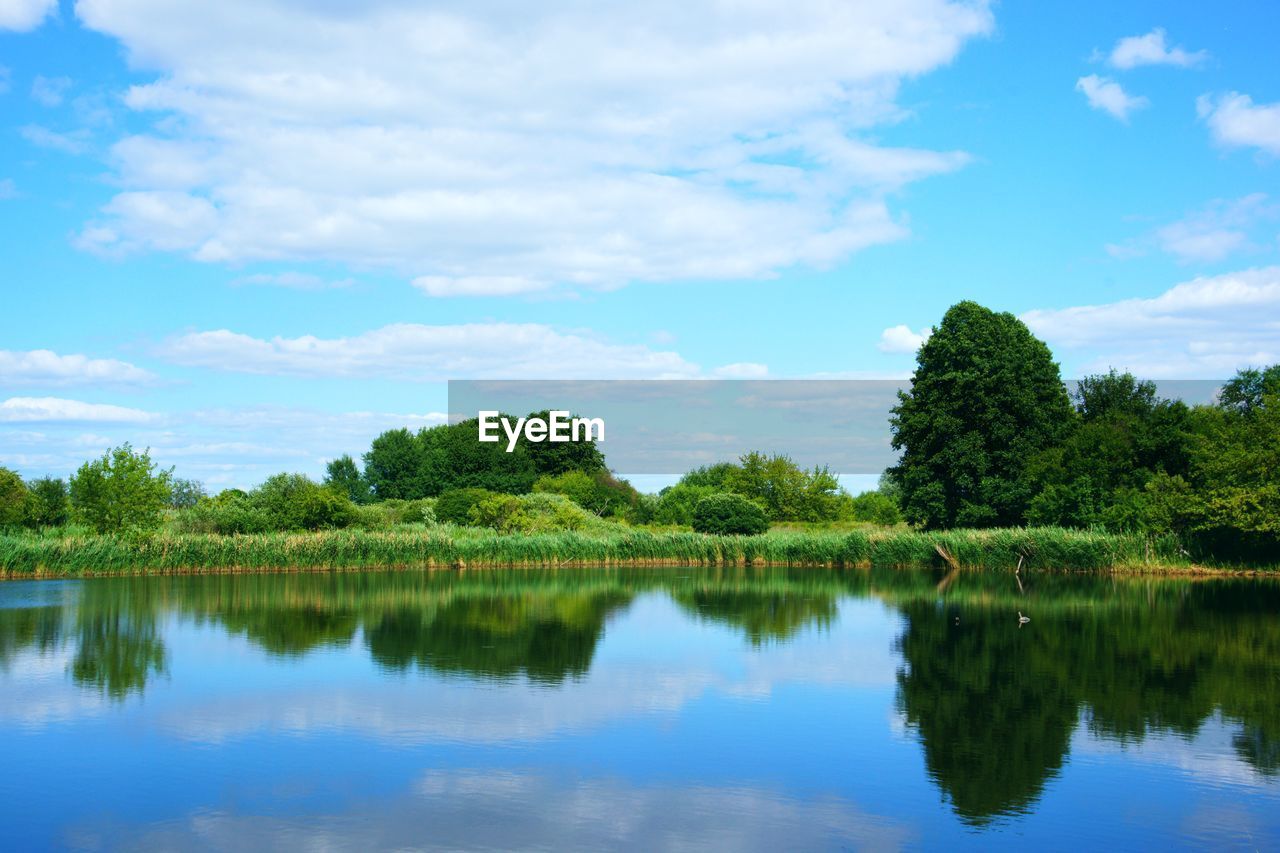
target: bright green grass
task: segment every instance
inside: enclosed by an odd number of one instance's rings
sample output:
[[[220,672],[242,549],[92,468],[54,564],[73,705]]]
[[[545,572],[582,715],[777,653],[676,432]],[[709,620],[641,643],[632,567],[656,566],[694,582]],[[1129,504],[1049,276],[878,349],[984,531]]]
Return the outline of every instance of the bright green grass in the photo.
[[[756,537],[712,536],[689,532],[657,532],[626,528],[601,534],[579,532],[504,534],[470,528],[418,526],[383,531],[351,530],[230,536],[164,533],[144,543],[106,536],[78,535],[59,537],[24,535],[0,536],[0,573],[13,577],[44,575],[60,576],[173,571],[288,570],[338,568],[630,566],[663,565],[698,566],[750,565],[915,568],[948,566],[1012,570],[1020,564],[1026,569],[1091,570],[1162,568],[1189,565],[1173,540],[1148,540],[1142,536],[1049,528],[921,532],[898,528],[875,531],[773,531]]]

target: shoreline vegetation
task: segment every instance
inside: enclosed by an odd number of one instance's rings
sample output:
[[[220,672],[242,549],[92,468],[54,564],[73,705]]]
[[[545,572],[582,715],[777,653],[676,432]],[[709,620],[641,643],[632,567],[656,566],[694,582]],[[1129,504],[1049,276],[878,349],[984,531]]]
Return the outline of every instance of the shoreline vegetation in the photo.
[[[917,353],[917,369],[889,415],[889,444],[900,454],[873,491],[851,495],[827,465],[804,469],[785,453],[756,451],[690,470],[659,494],[643,494],[610,469],[591,432],[581,442],[510,441],[507,448],[481,438],[477,418],[418,430],[391,429],[374,438],[359,464],[347,453],[328,462],[323,483],[299,473],[279,472],[247,491],[231,487],[210,495],[201,482],[178,478],[126,442],[85,463],[67,480],[47,476],[29,481],[0,466],[0,577],[62,577],[93,574],[331,569],[688,566],[864,567],[1249,574],[1280,567],[1280,365],[1243,369],[1219,388],[1213,402],[1194,405],[1158,396],[1156,384],[1114,370],[1082,379],[1069,391],[1048,348],[1015,316],[963,301],[952,307]],[[553,416],[543,410],[517,422],[545,421]]]
[[[1085,572],[1139,574],[1267,574],[1267,569],[1205,566],[1192,561],[1173,538],[1151,539],[1138,535],[1051,528],[933,531],[890,529],[835,531],[773,531],[757,536],[718,536],[690,532],[633,530],[603,535],[573,531],[507,534],[443,524],[437,527],[383,531],[349,530],[234,535],[200,534],[163,534],[141,542],[99,535],[56,537],[0,536],[0,579],[57,578],[117,575],[311,571],[635,567],[727,567],[864,568]]]

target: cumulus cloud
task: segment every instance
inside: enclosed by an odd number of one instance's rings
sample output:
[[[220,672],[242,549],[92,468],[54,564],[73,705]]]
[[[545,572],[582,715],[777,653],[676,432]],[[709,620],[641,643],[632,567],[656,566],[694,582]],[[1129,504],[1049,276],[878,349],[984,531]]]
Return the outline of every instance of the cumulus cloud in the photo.
[[[1157,228],[1149,234],[1132,241],[1106,246],[1108,253],[1117,258],[1139,257],[1154,249],[1167,253],[1184,263],[1207,263],[1221,261],[1234,254],[1249,250],[1260,250],[1264,245],[1274,243],[1275,233],[1269,227],[1280,214],[1280,207],[1270,202],[1266,193],[1256,193],[1237,199],[1218,199],[1178,220]]]
[[[1144,35],[1126,37],[1119,40],[1108,57],[1109,64],[1115,68],[1126,70],[1141,66],[1152,65],[1171,65],[1181,67],[1190,67],[1198,64],[1206,59],[1208,55],[1204,50],[1190,52],[1179,46],[1169,48],[1166,44],[1166,31],[1160,27]]]
[[[112,359],[98,359],[79,354],[60,355],[49,350],[14,351],[0,350],[0,385],[38,385],[55,386],[121,384],[142,384],[154,381],[155,375],[128,362]]]
[[[0,30],[27,31],[37,28],[51,13],[57,10],[57,0],[0,0]]]
[[[1084,94],[1090,106],[1094,109],[1106,112],[1121,121],[1127,122],[1129,115],[1132,111],[1146,107],[1150,103],[1145,97],[1128,95],[1120,84],[1110,79],[1096,75],[1088,75],[1077,80],[1076,89]]]
[[[884,329],[877,347],[880,351],[888,353],[901,353],[914,354],[930,335],[932,330],[927,327],[922,329],[917,333],[904,324]]]
[[[1059,353],[1075,357],[1077,372],[1090,372],[1115,367],[1153,378],[1225,378],[1241,367],[1280,362],[1280,273],[1280,267],[1269,267],[1195,279],[1177,285],[1157,296],[1060,309],[1031,311],[1021,316],[1034,333],[1045,339]]]
[[[99,250],[175,250],[209,262],[329,260],[390,268],[411,277],[423,292],[436,297],[527,294],[562,286],[608,288],[629,282],[768,276],[793,265],[828,266],[867,246],[902,238],[907,229],[885,198],[901,185],[964,166],[963,153],[871,145],[864,131],[905,114],[895,101],[899,83],[949,63],[968,40],[989,33],[993,19],[985,1],[902,0],[841,4],[805,0],[780,6],[742,0],[620,5],[541,3],[523,7],[515,18],[505,6],[448,2],[429,6],[394,0],[356,7],[242,0],[178,8],[161,0],[83,0],[75,7],[85,25],[121,40],[136,67],[158,75],[127,93],[126,104],[156,120],[151,130],[120,138],[111,153],[122,195],[85,227],[79,244]]]
[[[154,414],[137,409],[107,404],[92,403],[52,397],[12,397],[0,403],[0,422],[7,423],[30,422],[67,422],[146,423],[157,418]]]
[[[1248,95],[1232,92],[1219,96],[1202,95],[1197,101],[1197,111],[1199,116],[1208,126],[1215,142],[1226,147],[1255,147],[1272,155],[1280,156],[1280,103],[1255,105]]]
[[[477,323],[452,325],[393,324],[350,337],[325,339],[312,336],[262,339],[224,329],[189,333],[170,339],[159,349],[162,356],[178,364],[249,373],[321,377],[384,377],[412,381],[437,381],[453,378],[684,378],[702,375],[699,367],[672,351],[657,351],[643,345],[613,343],[588,333],[562,332],[543,324]]]

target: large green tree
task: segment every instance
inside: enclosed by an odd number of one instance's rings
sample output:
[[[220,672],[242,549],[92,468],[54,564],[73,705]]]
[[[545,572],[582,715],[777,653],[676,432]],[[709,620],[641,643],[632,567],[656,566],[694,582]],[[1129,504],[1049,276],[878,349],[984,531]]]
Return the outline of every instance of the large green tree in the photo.
[[[952,307],[920,351],[909,391],[901,391],[891,418],[894,448],[902,453],[893,475],[901,487],[903,512],[908,521],[930,527],[1012,526],[1025,523],[1032,488],[1024,476],[1028,458],[1060,441],[1069,429],[1073,415],[1068,396],[1048,347],[1012,314],[995,312],[968,300]]]
[[[159,527],[170,498],[172,470],[158,470],[148,451],[136,452],[128,442],[107,452],[99,459],[84,463],[70,481],[70,498],[75,513],[98,532],[131,535],[148,533]]]

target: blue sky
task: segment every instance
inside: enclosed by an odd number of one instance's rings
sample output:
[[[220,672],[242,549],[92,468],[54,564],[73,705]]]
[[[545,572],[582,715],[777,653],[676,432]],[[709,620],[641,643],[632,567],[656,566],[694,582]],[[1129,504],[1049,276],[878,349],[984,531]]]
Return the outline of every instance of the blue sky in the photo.
[[[385,427],[435,423],[449,378],[894,377],[909,374],[914,348],[951,303],[967,298],[1021,315],[1052,347],[1068,377],[1113,366],[1156,378],[1221,378],[1242,366],[1280,361],[1280,75],[1273,53],[1280,26],[1270,4],[1030,4],[905,0],[614,4],[484,2],[320,4],[280,0],[187,4],[156,0],[0,0],[0,240],[5,323],[0,341],[0,462],[29,476],[70,473],[81,461],[126,438],[212,488],[252,484],[281,469],[319,473],[326,458],[361,450]]]

